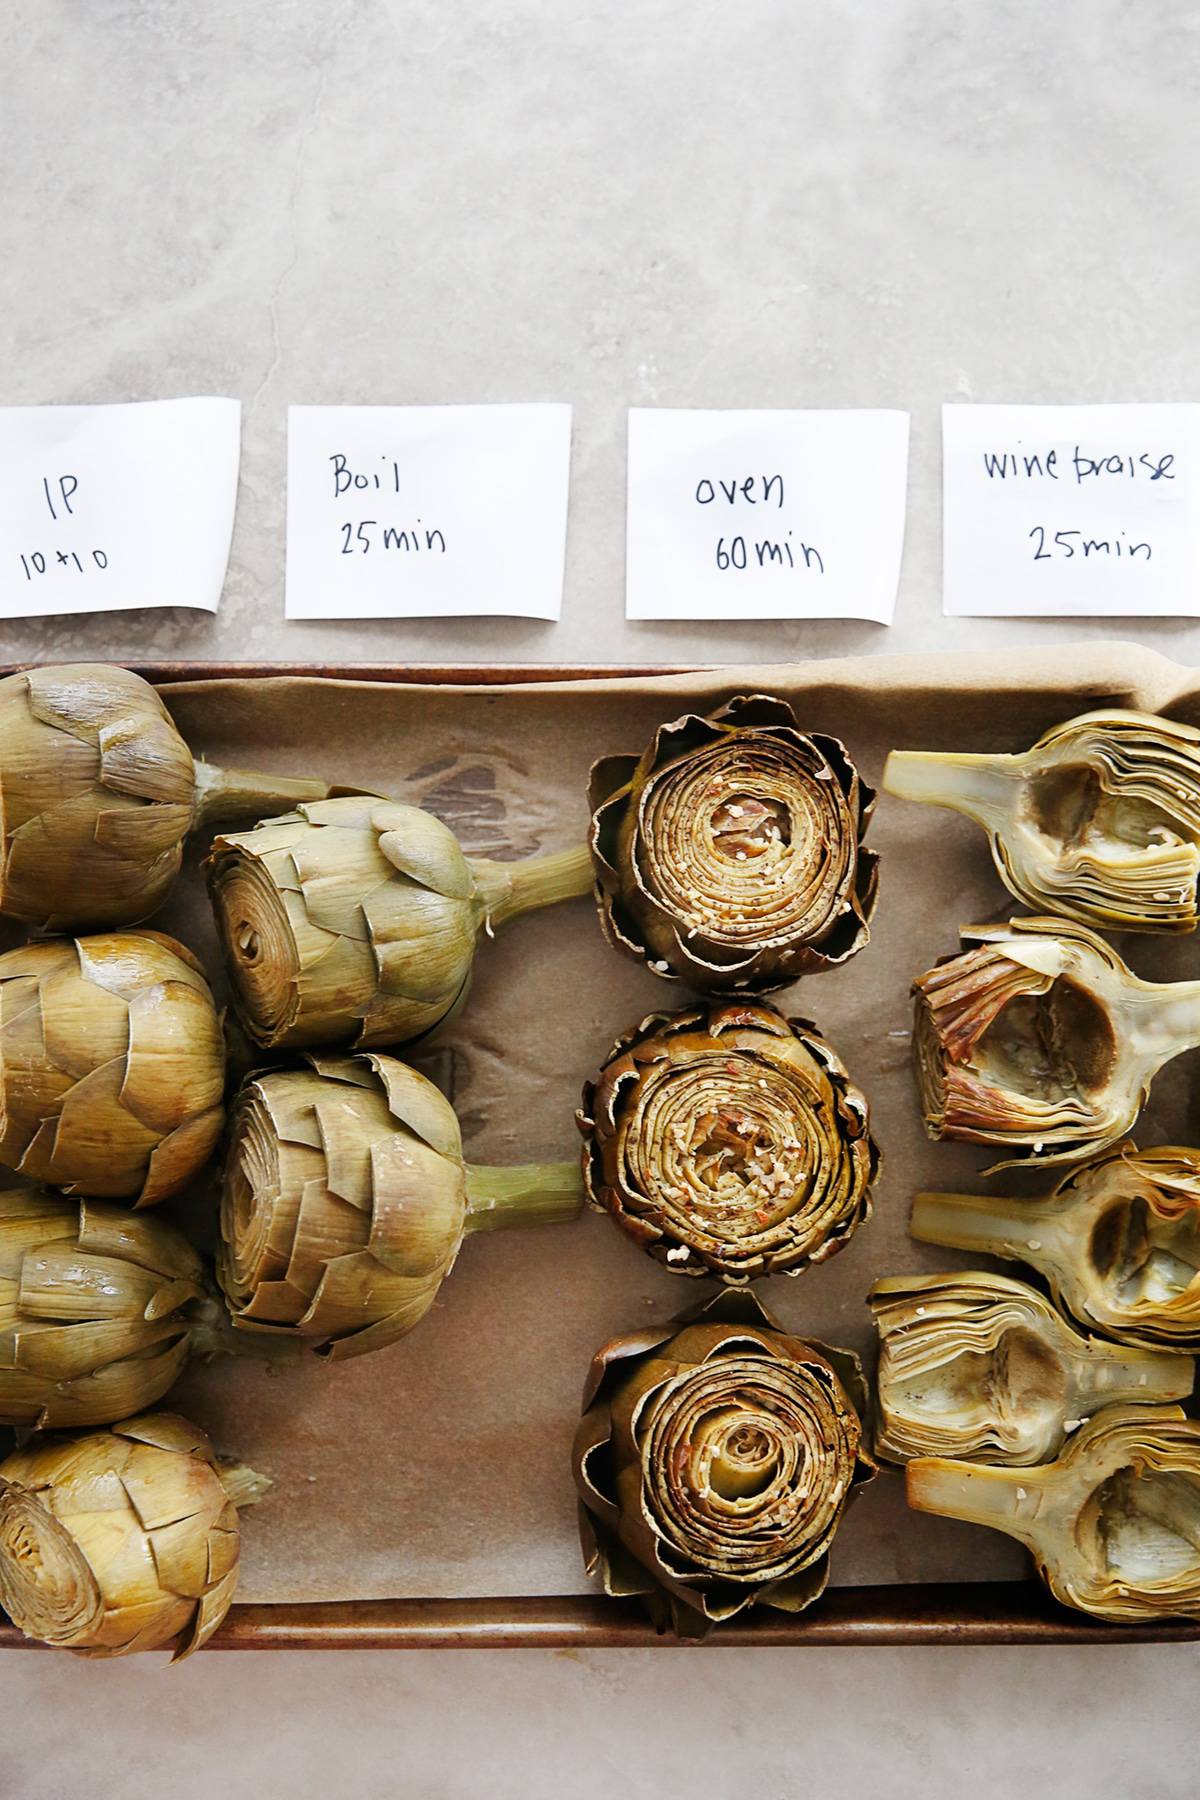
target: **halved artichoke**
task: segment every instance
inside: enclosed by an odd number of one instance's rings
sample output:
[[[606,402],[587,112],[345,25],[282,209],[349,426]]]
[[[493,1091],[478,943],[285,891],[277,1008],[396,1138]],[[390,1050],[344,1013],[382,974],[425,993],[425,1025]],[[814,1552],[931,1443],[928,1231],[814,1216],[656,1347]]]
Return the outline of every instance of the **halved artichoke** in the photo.
[[[1194,1358],[1118,1347],[1074,1330],[1042,1295],[1021,1281],[983,1271],[958,1274],[890,1277],[876,1282],[868,1296],[881,1342],[876,1385],[878,1427],[874,1444],[879,1455],[899,1464],[920,1456],[968,1457],[990,1464],[1020,1466],[1046,1461],[1057,1453],[1069,1432],[1104,1404],[1185,1399],[1193,1391]]]
[[[1012,893],[1031,908],[1107,929],[1176,932],[1194,931],[1199,918],[1197,892],[1200,875],[1200,730],[1151,714],[1109,708],[1079,716],[1049,730],[1024,754],[963,754],[893,751],[884,770],[884,788],[904,798],[950,807],[976,820],[987,831],[998,874]]]
[[[866,944],[877,889],[878,858],[861,843],[875,799],[838,739],[802,732],[790,704],[768,695],[737,696],[708,717],[689,714],[661,727],[644,754],[611,756],[595,764],[590,785],[591,837],[601,919],[609,943],[665,976],[682,980],[700,991],[765,991],[785,985],[802,974],[841,964]]]
[[[508,864],[465,855],[449,826],[419,808],[369,796],[337,798],[304,807],[245,832],[217,837],[207,864],[212,901],[237,1011],[250,1038],[263,1047],[351,1044],[359,1048],[414,1041],[454,1014],[466,997],[478,938],[529,910],[592,891],[591,861],[585,846]]]
[[[1147,1097],[1153,1076],[1168,1060],[1200,1043],[1200,982],[1150,983],[1136,977],[1103,939],[1082,926],[1058,919],[1016,919],[1005,925],[963,926],[959,935],[978,946],[945,961],[915,980],[914,1060],[928,1134],[998,1145],[1047,1163],[1077,1158],[1113,1143],[1131,1129]]]
[[[1050,1193],[1035,1200],[986,1195],[920,1193],[913,1202],[911,1231],[918,1240],[1025,1261],[1045,1276],[1057,1301],[1085,1326],[1126,1343],[1200,1353],[1200,1151],[1168,1145],[1143,1151],[1125,1141],[1068,1173]]]
[[[663,1327],[644,1329],[607,1344],[593,1359],[573,1453],[585,1561],[611,1596],[639,1595],[661,1630],[670,1622],[681,1636],[697,1637],[756,1603],[794,1614],[806,1609],[826,1587],[830,1546],[852,1492],[875,1471],[862,1439],[867,1397],[857,1359],[849,1353],[787,1335],[751,1293],[726,1289],[708,1304]]]
[[[585,1086],[578,1121],[585,1140],[583,1167],[587,1197],[652,1256],[674,1272],[740,1283],[778,1271],[794,1275],[838,1252],[871,1212],[870,1190],[880,1163],[870,1135],[867,1102],[832,1048],[807,1021],[786,1019],[764,1003],[734,1001],[652,1016],[617,1041],[601,1074]]]
[[[1200,1423],[1187,1418],[1180,1407],[1113,1406],[1104,1409],[1069,1438],[1058,1460],[1035,1468],[1008,1469],[944,1459],[919,1459],[907,1464],[907,1501],[916,1509],[1004,1530],[1029,1548],[1040,1575],[1058,1601],[1108,1621],[1130,1623],[1173,1617],[1200,1617]]]

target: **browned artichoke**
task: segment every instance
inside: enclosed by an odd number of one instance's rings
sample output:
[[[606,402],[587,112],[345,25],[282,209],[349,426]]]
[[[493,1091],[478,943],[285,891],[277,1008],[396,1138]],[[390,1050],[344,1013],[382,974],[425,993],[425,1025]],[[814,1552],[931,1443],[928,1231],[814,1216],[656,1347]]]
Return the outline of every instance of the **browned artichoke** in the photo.
[[[649,1018],[617,1041],[601,1074],[585,1086],[578,1120],[585,1140],[583,1164],[586,1195],[646,1251],[674,1272],[740,1283],[775,1272],[794,1274],[837,1253],[870,1212],[870,1189],[880,1161],[869,1132],[867,1104],[836,1054],[811,1024],[788,1020],[763,1003],[732,1001]]]
[[[776,697],[737,696],[708,717],[689,714],[661,727],[642,756],[614,755],[595,764],[590,785],[591,839],[602,925],[614,947],[703,992],[775,989],[806,973],[842,963],[867,943],[878,878],[878,857],[861,843],[875,799],[838,739],[801,732],[791,706]]]

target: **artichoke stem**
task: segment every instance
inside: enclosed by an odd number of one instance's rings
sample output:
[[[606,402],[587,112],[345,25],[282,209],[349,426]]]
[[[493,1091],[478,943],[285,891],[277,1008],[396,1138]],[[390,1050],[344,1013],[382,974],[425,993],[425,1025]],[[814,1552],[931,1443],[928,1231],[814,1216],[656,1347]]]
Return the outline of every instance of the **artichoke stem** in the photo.
[[[272,1481],[244,1464],[219,1465],[217,1471],[231,1501],[239,1509],[259,1503],[273,1485]]]
[[[484,905],[487,923],[493,930],[526,912],[592,893],[595,882],[591,854],[586,844],[569,849],[508,864],[482,859],[470,859],[478,894]]]
[[[569,1222],[579,1216],[583,1199],[582,1171],[578,1162],[504,1167],[466,1166],[468,1205],[465,1231],[472,1232]]]
[[[326,799],[331,794],[329,785],[317,779],[296,778],[232,769],[197,760],[194,767],[195,781],[194,829],[206,830],[219,825],[251,824],[274,815],[291,811],[298,803]]]
[[[1003,1196],[923,1192],[914,1196],[909,1233],[919,1241],[970,1251],[976,1251],[1027,1261],[1032,1239],[1044,1244],[1050,1227],[1037,1201]]]
[[[913,751],[893,751],[888,758],[882,779],[885,790],[907,800],[944,806],[965,814],[987,828],[994,828],[1011,815],[1022,778],[1021,758],[1002,755],[952,755]]]
[[[1148,984],[1144,987],[1130,986],[1126,1002],[1129,1046],[1150,1060],[1155,1071],[1173,1058],[1200,1045],[1200,981],[1182,981],[1166,984]]]
[[[1195,1359],[1187,1355],[1146,1351],[1113,1345],[1105,1347],[1112,1353],[1098,1356],[1080,1355],[1074,1362],[1076,1403],[1080,1409],[1089,1413],[1110,1402],[1128,1401],[1146,1405],[1185,1399],[1192,1393],[1195,1377]]]
[[[1032,1521],[1036,1518],[1050,1479],[1045,1467],[1006,1469],[941,1458],[919,1458],[909,1463],[905,1472],[907,1502],[914,1509],[998,1529],[1029,1544]]]

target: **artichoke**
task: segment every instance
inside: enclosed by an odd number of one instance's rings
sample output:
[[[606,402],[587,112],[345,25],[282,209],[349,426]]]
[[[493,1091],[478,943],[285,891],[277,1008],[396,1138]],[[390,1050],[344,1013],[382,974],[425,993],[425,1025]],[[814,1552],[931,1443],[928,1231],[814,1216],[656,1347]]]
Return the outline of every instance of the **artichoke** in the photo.
[[[393,1342],[416,1326],[429,1309],[468,1232],[569,1220],[581,1211],[581,1180],[577,1164],[491,1169],[464,1164],[458,1122],[450,1104],[424,1076],[390,1057],[371,1055],[311,1059],[309,1068],[262,1074],[245,1082],[234,1104],[221,1210],[222,1249],[217,1266],[235,1324],[261,1331],[296,1334],[335,1359],[362,1354]]]
[[[258,1500],[271,1484],[243,1466],[221,1467],[205,1435],[178,1415],[152,1412],[88,1436],[43,1441],[0,1462],[0,1606],[26,1636],[87,1656],[110,1657],[175,1645],[175,1661],[201,1647],[224,1620],[239,1576],[239,1508]]]
[[[196,762],[154,689],[132,671],[109,665],[80,664],[27,670],[0,680],[0,912],[44,933],[127,925],[148,917],[163,901],[180,870],[185,836],[218,821],[245,821],[330,791],[322,782],[256,775]]]
[[[141,930],[30,944],[0,956],[0,1163],[35,1179],[94,1197],[132,1199],[138,1208],[155,1204],[182,1188],[210,1157],[223,1123],[224,1045],[220,1023],[201,965],[181,943],[157,932]]]
[[[1067,1174],[1047,1196],[1034,1200],[960,1194],[921,1193],[914,1199],[911,1231],[920,1240],[1027,1262],[1045,1277],[1056,1300],[1086,1328],[1132,1344],[1200,1353],[1200,1151],[1167,1145],[1142,1152],[1126,1141]]]
[[[1069,1438],[1058,1460],[1036,1468],[1009,1469],[932,1457],[911,1462],[906,1471],[908,1502],[914,1509],[994,1527],[1018,1539],[1032,1552],[1039,1573],[1058,1601],[1114,1623],[1133,1623],[1172,1617],[1200,1617],[1200,1423],[1186,1418],[1181,1407],[1113,1406],[1104,1409]]]
[[[898,1277],[877,1281],[868,1296],[881,1342],[876,1385],[878,1421],[875,1443],[878,1454],[898,1464],[919,1456],[972,1457],[986,1463],[1018,1466],[1046,1461],[1059,1451],[1067,1434],[1103,1404],[1183,1399],[1192,1392],[1196,1365],[1190,1357],[1123,1348],[1073,1330],[1042,1295],[1025,1284],[1000,1275],[974,1272],[940,1276]]]
[[[585,1140],[583,1166],[586,1196],[653,1257],[675,1272],[740,1283],[774,1272],[794,1274],[837,1253],[871,1212],[870,1189],[880,1163],[869,1132],[867,1103],[835,1053],[811,1024],[786,1019],[763,1003],[715,1003],[668,1015],[652,1015],[617,1042],[598,1078],[585,1086],[578,1121]]]
[[[724,1290],[706,1306],[663,1327],[643,1329],[606,1345],[593,1360],[573,1452],[585,1562],[612,1596],[639,1595],[661,1629],[669,1618],[681,1636],[697,1636],[757,1603],[794,1614],[810,1606],[827,1584],[830,1545],[852,1492],[875,1468],[863,1444],[866,1392],[856,1357],[786,1334],[750,1292]]]
[[[1063,920],[1019,918],[1006,925],[961,927],[960,935],[978,946],[944,962],[915,981],[914,1057],[929,1136],[995,1144],[1049,1163],[1077,1158],[1113,1143],[1133,1127],[1156,1072],[1171,1058],[1200,1043],[1200,982],[1150,983],[1136,978],[1106,942],[1084,927]]]
[[[591,891],[591,862],[584,847],[510,864],[465,856],[451,829],[419,808],[371,797],[344,798],[308,805],[248,832],[217,837],[209,861],[210,891],[238,1012],[250,1037],[264,1047],[350,1043],[363,1047],[412,1041],[451,1016],[465,999],[478,937],[528,910]]]
[[[1049,730],[1027,753],[1010,755],[892,752],[885,769],[884,788],[904,798],[950,807],[977,821],[988,834],[996,869],[1011,893],[1032,908],[1107,929],[1187,933],[1198,923],[1197,887],[1200,876],[1200,731],[1156,715],[1110,709],[1086,714]]]
[[[847,960],[867,943],[878,878],[878,857],[861,843],[875,799],[837,738],[802,733],[790,705],[778,698],[739,695],[708,717],[690,714],[662,726],[643,756],[617,755],[596,763],[590,780],[591,838],[602,924],[611,944],[664,976],[685,981],[700,991],[769,990]]]

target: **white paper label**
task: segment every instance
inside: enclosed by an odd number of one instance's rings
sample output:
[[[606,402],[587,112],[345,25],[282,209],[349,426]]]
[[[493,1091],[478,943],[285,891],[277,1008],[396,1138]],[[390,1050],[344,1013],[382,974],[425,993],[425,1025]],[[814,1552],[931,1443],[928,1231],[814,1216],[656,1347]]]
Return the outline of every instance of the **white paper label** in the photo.
[[[905,412],[870,410],[700,410],[632,409],[629,413],[626,614],[629,619],[756,619],[857,618],[888,624],[893,616],[904,537],[909,416]]]
[[[502,615],[557,620],[561,613],[569,478],[571,407],[557,403],[435,406],[293,406],[289,409],[286,612],[293,619]]]
[[[1200,616],[1200,405],[1171,403],[1072,405],[949,405],[943,408],[944,488],[943,500],[944,612],[956,616]]]
[[[240,450],[240,401],[206,397],[121,404],[0,408],[0,616],[17,617],[177,606],[217,611],[223,586],[234,522]]]

